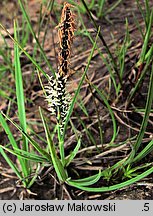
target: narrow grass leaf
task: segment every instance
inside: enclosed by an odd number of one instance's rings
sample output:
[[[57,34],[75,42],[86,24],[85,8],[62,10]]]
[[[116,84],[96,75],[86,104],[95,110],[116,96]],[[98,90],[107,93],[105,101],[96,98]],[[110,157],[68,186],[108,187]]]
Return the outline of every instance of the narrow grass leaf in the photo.
[[[21,174],[21,173],[17,167],[7,155],[1,147],[0,148],[0,152],[5,160],[6,160],[7,163],[18,177],[21,181],[22,179],[22,181],[25,187],[27,184],[27,182],[23,180],[23,178]]]
[[[2,148],[9,152],[10,153],[16,156],[27,160],[31,160],[37,162],[47,162],[46,158],[44,158],[35,154],[30,153],[20,149],[16,149],[16,148],[12,150],[9,148],[5,147],[1,145],[0,144],[0,148]]]
[[[145,157],[150,153],[153,151],[153,140],[150,142],[149,143],[137,156],[133,159],[133,163],[135,163],[141,160]]]
[[[14,150],[15,148],[18,149],[19,149],[19,148],[13,136],[12,132],[11,132],[9,127],[6,121],[1,112],[0,113],[0,122],[7,135],[10,142]],[[20,164],[22,168],[23,171],[25,168],[24,161],[19,158],[18,159]],[[25,172],[26,174],[26,171]]]
[[[100,0],[102,1],[98,1],[99,6],[98,4],[99,8],[99,10],[97,16],[99,17],[103,17],[104,15],[103,16],[104,12],[103,14],[103,9],[105,2],[105,0]]]
[[[49,68],[55,77],[55,73],[52,67],[47,58],[45,53],[38,40],[32,26],[28,15],[26,11],[22,2],[22,0],[18,0],[18,2],[20,6],[21,9],[26,21],[27,21],[29,28],[38,46],[43,57],[47,64]]]
[[[76,116],[78,120],[84,129],[86,134],[86,135],[91,142],[92,144],[96,146],[96,142],[94,137],[93,136],[91,132],[87,127],[86,125],[77,113],[76,112]]]
[[[127,107],[128,107],[134,97],[138,90],[138,89],[143,81],[144,78],[147,72],[151,61],[152,55],[150,55],[150,57],[149,55],[145,66],[142,72],[141,73],[140,77],[136,83],[135,86],[130,93],[127,99],[126,106]],[[152,47],[152,52],[153,50],[153,45]]]
[[[27,57],[35,66],[38,70],[42,72],[42,74],[46,77],[47,81],[48,79],[47,75],[39,65],[40,64],[36,64],[38,63],[34,60],[35,59],[31,57],[25,50],[24,48],[23,50],[23,48],[18,41],[14,39],[6,28],[0,23],[0,27],[4,30],[13,42],[13,43],[17,45]]]
[[[117,86],[116,79],[114,73],[114,71],[112,65],[110,65],[109,61],[104,55],[100,49],[99,49],[97,45],[96,44],[96,48],[102,60],[106,66],[110,74],[116,93],[117,91]],[[83,31],[84,35],[88,37],[90,40],[92,44],[93,45],[94,45],[94,41],[91,36],[90,31],[89,33],[86,27],[79,11],[78,9],[79,18],[81,23],[83,27]]]
[[[100,97],[101,97],[105,104],[110,114],[112,120],[113,126],[113,135],[111,140],[110,143],[113,143],[117,135],[117,129],[115,117],[110,105],[109,104],[103,93],[93,84],[90,85],[97,91],[97,92]]]
[[[70,179],[66,182],[69,184],[70,183],[71,184],[75,184],[73,185],[78,184],[80,185],[78,186],[89,186],[94,184],[99,181],[99,180],[101,177],[101,172],[99,169],[99,173],[93,176],[91,177],[93,178],[86,178],[86,180],[77,182],[77,181],[74,180],[74,181]]]
[[[73,180],[70,179],[70,181],[74,183],[78,183],[80,185],[84,185],[85,187],[85,184],[91,185],[91,182],[93,182],[95,178],[96,180],[100,174],[100,178],[101,177],[105,176],[105,173],[109,171],[111,172],[112,171],[119,168],[120,167],[124,164],[125,160],[126,159],[122,159],[122,160],[118,162],[112,166],[107,169],[103,170],[104,171],[99,171],[99,173],[85,178],[75,180],[71,179]]]
[[[6,121],[1,112],[0,113],[0,122],[6,133],[11,144],[13,148],[18,148],[18,146],[13,136],[12,132],[11,132],[9,127]]]
[[[81,138],[79,138],[76,146],[74,149],[66,159],[65,162],[66,160],[65,165],[66,166],[68,166],[74,158],[76,155],[81,145]]]
[[[40,163],[38,163],[38,165],[34,175],[30,182],[28,183],[27,188],[30,188],[34,183],[39,174],[40,167]]]
[[[153,167],[151,167],[151,168],[137,176],[127,181],[114,185],[107,187],[101,187],[97,188],[81,186],[79,183],[75,183],[73,182],[74,181],[68,180],[68,184],[79,189],[80,189],[84,191],[93,192],[106,192],[120,189],[121,188],[125,187],[134,183],[144,178],[153,172]]]
[[[25,104],[24,94],[23,85],[22,75],[20,63],[19,49],[17,45],[15,43],[14,48],[14,55],[15,71],[15,75],[16,93],[17,99],[18,113],[19,117],[20,125],[24,132],[26,133],[27,127],[26,121]],[[28,142],[27,138],[23,137],[23,142],[22,146],[23,150],[28,151]],[[14,35],[16,40],[17,40],[17,36],[16,23],[14,23]]]
[[[87,13],[88,13],[89,17],[93,23],[95,28],[97,31],[97,32],[99,31],[98,35],[108,54],[111,61],[110,61],[115,72],[117,76],[121,86],[122,86],[122,83],[121,78],[118,71],[117,66],[117,65],[113,56],[103,36],[102,32],[98,30],[99,28],[92,15],[85,1],[83,0],[81,0],[81,1],[86,9]]]
[[[26,133],[25,133],[21,127],[14,122],[8,117],[4,114],[3,115],[19,130],[23,135],[24,135],[36,150],[44,157],[50,162],[51,162],[51,158],[49,154],[39,146],[39,144],[34,140]]]
[[[39,108],[40,113],[44,127],[46,136],[50,151],[53,165],[54,167],[58,177],[60,181],[64,182],[68,177],[67,178],[67,174],[60,160],[57,155],[55,148],[55,147],[51,138],[51,137],[48,126],[46,123],[42,113],[41,109]]]
[[[145,59],[145,54],[146,56],[149,41],[151,34],[152,25],[153,21],[153,9],[152,9],[150,17],[149,23],[146,34],[144,40],[143,46],[142,49],[140,56],[140,60],[137,62],[137,66],[138,66],[143,63],[144,63]]]
[[[123,0],[117,0],[119,1],[114,1],[116,2],[112,4],[112,6],[105,11],[103,16],[105,17],[107,14],[112,12]]]
[[[152,63],[152,68],[150,78],[149,88],[148,91],[147,100],[146,104],[145,111],[143,119],[141,126],[140,131],[138,135],[137,140],[134,146],[135,152],[136,150],[136,153],[139,148],[141,144],[148,122],[149,116],[151,110],[153,99],[153,65]]]

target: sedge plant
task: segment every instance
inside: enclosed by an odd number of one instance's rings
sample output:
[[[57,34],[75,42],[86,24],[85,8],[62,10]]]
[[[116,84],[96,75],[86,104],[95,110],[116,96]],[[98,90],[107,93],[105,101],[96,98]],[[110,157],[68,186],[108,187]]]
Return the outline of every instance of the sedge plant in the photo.
[[[16,33],[14,39],[1,24],[1,26],[8,34],[14,43],[15,59],[16,95],[17,95],[18,113],[20,124],[17,124],[1,111],[0,116],[0,122],[5,131],[8,135],[9,143],[5,146],[0,145],[0,152],[10,166],[21,180],[26,188],[29,188],[34,182],[36,178],[38,169],[37,169],[33,178],[29,177],[33,171],[30,168],[30,161],[44,165],[48,163],[53,166],[60,182],[86,191],[95,192],[105,192],[121,188],[131,184],[145,177],[153,172],[153,168],[151,162],[139,168],[133,166],[149,154],[153,149],[153,141],[151,141],[139,152],[139,150],[147,125],[153,99],[153,65],[150,71],[150,79],[145,110],[141,128],[135,141],[131,139],[134,144],[131,151],[127,157],[117,162],[113,165],[103,170],[99,169],[99,171],[95,174],[85,178],[74,179],[67,173],[67,168],[78,153],[81,147],[82,139],[80,135],[70,119],[72,113],[83,83],[85,81],[92,57],[97,46],[97,41],[99,37],[106,48],[111,64],[110,68],[108,62],[104,57],[101,51],[98,50],[102,59],[108,67],[110,74],[112,67],[119,81],[119,86],[116,82],[114,74],[112,73],[112,79],[117,91],[120,91],[122,84],[122,77],[124,69],[124,62],[125,54],[128,48],[127,43],[129,38],[125,38],[125,43],[122,48],[120,54],[120,74],[118,72],[116,63],[103,37],[100,27],[94,22],[97,32],[95,40],[92,38],[87,30],[86,31],[92,43],[92,48],[85,68],[77,89],[73,97],[70,96],[67,92],[67,79],[69,74],[70,54],[75,28],[73,11],[71,9],[74,7],[65,1],[62,12],[60,24],[58,26],[58,32],[60,49],[58,58],[59,60],[59,64],[57,72],[54,72],[47,59],[41,45],[36,37],[29,19],[21,0],[19,0],[20,7],[27,21],[30,31],[34,37],[44,59],[52,72],[52,76],[47,75],[37,63],[24,49],[18,41],[18,38]],[[54,130],[57,134],[58,146],[55,146],[53,139],[53,134],[50,130],[46,120],[45,114],[40,107],[39,110],[45,132],[48,148],[42,149],[37,141],[28,134],[27,129],[24,100],[21,69],[19,56],[20,56],[19,50],[25,53],[40,73],[41,71],[49,83],[44,87],[43,87],[51,114],[55,116],[57,123]],[[109,146],[113,146],[115,140],[118,132],[117,129],[117,125],[114,113],[105,93],[98,87],[94,84],[90,82],[90,88],[96,93],[107,109],[112,121],[113,129],[113,134]],[[67,130],[67,126],[69,121],[70,121],[77,140],[77,143],[72,152],[70,152],[68,156],[66,156],[64,146]],[[103,178],[109,180],[113,174],[122,168],[124,172],[123,182],[106,187],[103,186],[97,187],[93,185]],[[141,61],[146,61],[146,66],[152,61],[150,53],[152,50],[147,51],[146,47],[148,43],[150,35],[150,26],[153,19],[148,17],[147,22],[148,29],[144,40],[144,44],[141,55]],[[21,132],[23,145],[21,149],[13,136],[9,127],[8,120]],[[6,151],[16,155],[21,166],[21,170],[15,165],[13,163],[7,155]],[[82,1],[92,22],[93,20],[90,10],[83,0]],[[86,132],[92,141],[93,139],[90,133],[82,120],[80,120]],[[39,154],[30,152],[30,143]],[[16,24],[14,27],[15,33],[16,31]],[[59,150],[59,155],[57,154],[57,150]],[[145,171],[139,172],[144,169],[145,167]],[[85,110],[83,106],[81,106]]]

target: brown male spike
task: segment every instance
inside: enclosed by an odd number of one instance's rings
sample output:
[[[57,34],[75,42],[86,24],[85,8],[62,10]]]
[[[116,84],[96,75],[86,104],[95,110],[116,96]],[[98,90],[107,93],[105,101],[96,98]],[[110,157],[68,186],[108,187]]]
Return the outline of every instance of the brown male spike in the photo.
[[[71,10],[72,5],[66,2],[64,4],[63,11],[62,9],[61,21],[58,26],[59,27],[58,32],[59,42],[60,46],[60,50],[58,58],[59,60],[59,65],[58,72],[60,75],[61,76],[68,76],[69,70],[69,60],[71,53],[71,46],[73,39],[75,27],[74,16]]]

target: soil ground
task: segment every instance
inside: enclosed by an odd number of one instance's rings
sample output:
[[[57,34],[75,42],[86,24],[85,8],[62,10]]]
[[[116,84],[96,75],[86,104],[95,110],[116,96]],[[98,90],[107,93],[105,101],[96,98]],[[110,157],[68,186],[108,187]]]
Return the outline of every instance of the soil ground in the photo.
[[[136,5],[136,1],[130,0],[124,1],[104,18],[99,18],[95,17],[96,22],[101,28],[102,33],[111,51],[114,56],[117,49],[123,42],[126,30],[125,25],[125,19],[128,18],[130,37],[132,42],[126,57],[126,62],[124,78],[124,88],[126,95],[122,94],[117,102],[113,89],[110,92],[108,79],[109,81],[110,76],[97,51],[95,51],[88,72],[89,79],[110,95],[111,105],[114,109],[115,116],[118,122],[119,131],[118,136],[115,141],[117,143],[125,141],[128,138],[134,136],[138,133],[142,119],[142,116],[134,112],[129,112],[124,115],[121,111],[125,106],[125,100],[132,87],[129,77],[132,77],[133,67],[139,57],[142,46],[142,38],[139,31],[136,26],[134,16],[136,17],[142,29],[146,27],[141,14]],[[82,191],[65,185],[61,186],[57,182],[55,173],[52,167],[44,167],[40,170],[40,174],[36,182],[29,190],[25,190],[5,161],[0,154],[0,199],[122,199],[153,199],[153,194],[152,190],[153,184],[152,174],[142,181],[120,190],[107,193],[91,193]],[[24,80],[25,96],[30,99],[26,104],[27,118],[31,123],[40,122],[40,118],[38,110],[39,106],[43,108],[51,122],[54,123],[55,119],[50,116],[37,76],[34,72],[34,68],[31,62],[22,54],[21,57],[21,63]],[[82,178],[96,172],[101,165],[105,167],[110,164],[125,156],[130,149],[130,144],[110,155],[94,157],[98,152],[93,151],[90,158],[92,162],[92,166],[87,165],[85,158],[90,156],[85,149],[91,146],[91,142],[84,133],[83,138],[83,147],[74,161],[68,172],[75,176],[76,175],[73,171],[73,166]],[[73,95],[74,91],[77,87],[84,68],[86,66],[88,57],[91,51],[92,46],[88,39],[83,35],[75,35],[72,51],[71,64],[72,71],[68,81],[68,91]],[[77,113],[84,119],[87,125],[92,124],[91,130],[96,141],[100,146],[100,140],[97,134],[97,125],[94,102],[90,93],[88,84],[84,83],[81,92],[81,96],[91,118],[87,118],[76,104],[72,120],[79,131],[84,130],[77,120]],[[55,27],[58,23],[53,10],[51,16],[44,46],[44,50],[54,69],[57,68],[58,39]],[[20,21],[22,16],[16,1],[0,1],[0,18],[1,22],[9,31],[13,36],[13,19],[16,18]],[[103,116],[103,128],[104,132],[103,136],[103,147],[110,142],[113,132],[111,121],[104,106],[96,101],[101,116]],[[38,31],[38,19],[40,11],[40,0],[32,0],[28,2],[28,13],[35,31]],[[148,88],[149,79],[149,75],[147,75],[139,94],[135,97],[133,102],[136,107],[144,107]],[[67,153],[73,149],[76,143],[71,131],[69,131],[65,145],[65,149]],[[93,37],[97,34],[87,15],[83,14],[83,19],[88,30]],[[26,50],[32,56],[35,42],[30,33]],[[147,143],[151,138],[152,132],[152,123],[149,122],[143,143]],[[7,111],[9,100],[1,98],[0,110]],[[43,128],[36,124],[31,124],[34,131],[40,135],[44,136]],[[0,144],[6,144],[8,140],[6,134],[0,128]],[[10,110],[9,116],[14,120],[17,120],[16,115],[16,104]],[[13,43],[4,32],[6,41],[9,45],[9,49],[12,50],[12,62],[13,60]],[[14,81],[9,71],[7,74],[10,87],[14,89]],[[98,40],[98,46],[105,56],[106,54],[104,47],[100,40]],[[45,33],[45,28],[41,29],[39,39],[41,43]],[[41,62],[41,66],[45,72],[51,74],[47,66]],[[17,138],[19,133],[16,129],[12,127],[13,132]],[[16,163],[16,158],[10,154],[11,159]],[[148,161],[152,161],[153,155],[149,155]],[[48,17],[45,17],[44,24],[48,22]],[[77,25],[77,29],[81,28],[78,20]],[[0,39],[0,46],[3,46],[3,40]],[[107,5],[111,6],[111,1],[107,1]],[[39,141],[40,145],[44,146],[43,141]],[[153,4],[152,0],[150,1],[150,8]],[[13,100],[15,95],[9,95]],[[40,55],[38,51],[37,54],[38,59]],[[0,62],[4,61],[0,56]],[[142,5],[144,1],[139,1]],[[41,9],[45,12],[46,8]],[[91,13],[95,14],[94,9]]]

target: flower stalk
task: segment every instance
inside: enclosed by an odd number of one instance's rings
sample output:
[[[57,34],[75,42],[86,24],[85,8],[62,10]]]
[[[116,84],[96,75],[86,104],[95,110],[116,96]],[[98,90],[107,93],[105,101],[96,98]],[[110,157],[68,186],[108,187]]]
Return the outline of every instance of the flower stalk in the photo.
[[[69,69],[70,62],[71,50],[71,46],[73,41],[75,26],[74,20],[74,16],[71,10],[72,5],[68,4],[70,3],[65,2],[64,5],[61,16],[61,20],[59,24],[56,28],[58,28],[58,35],[60,48],[59,49],[58,59],[59,63],[57,72],[55,74],[55,78],[51,77],[48,76],[49,80],[48,86],[46,88],[48,95],[46,99],[48,102],[48,107],[52,114],[56,116],[58,127],[58,134],[60,146],[61,157],[64,161],[64,147],[63,143],[62,138],[66,116],[68,112],[71,99],[66,89],[66,87],[67,79],[70,73],[70,67]]]

